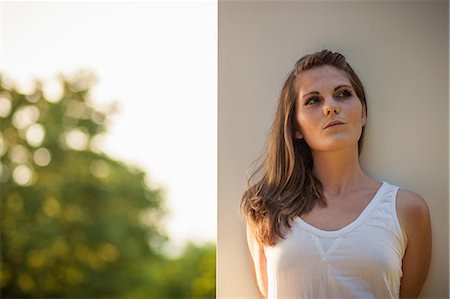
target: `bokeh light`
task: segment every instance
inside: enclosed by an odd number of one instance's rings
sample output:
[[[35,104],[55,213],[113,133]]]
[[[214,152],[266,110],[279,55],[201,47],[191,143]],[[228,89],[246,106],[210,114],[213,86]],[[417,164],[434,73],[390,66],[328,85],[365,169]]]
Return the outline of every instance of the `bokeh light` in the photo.
[[[34,152],[33,157],[33,159],[36,165],[41,166],[39,167],[43,167],[48,166],[51,160],[51,155],[48,149],[44,148],[39,148]]]
[[[102,152],[103,148],[104,148],[105,140],[106,137],[105,134],[98,134],[91,138],[89,144],[89,149],[97,153]]]
[[[25,129],[36,122],[39,118],[40,114],[39,109],[33,105],[28,105],[20,107],[15,112],[12,119],[12,124],[18,129]]]
[[[24,186],[28,186],[32,184],[33,182],[33,173],[31,169],[28,165],[23,164],[16,167],[13,172],[12,176],[15,182],[19,185]]]
[[[1,94],[0,92],[0,117],[4,118],[8,117],[11,111],[12,104],[11,103],[11,98],[10,94],[6,92],[2,92]]]
[[[26,98],[28,102],[33,103],[37,103],[38,101],[41,97],[41,92],[38,91],[40,90],[35,89],[32,93],[28,94],[26,94],[25,98]]]
[[[52,197],[47,197],[49,198],[46,198],[43,204],[43,212],[49,217],[53,217],[59,214],[61,209],[61,206],[59,202],[56,198]]]
[[[44,96],[44,97],[48,102],[55,103],[61,100],[64,90],[63,86],[59,78],[53,78],[46,80],[43,84],[42,89]]]
[[[10,169],[5,165],[6,164],[0,163],[0,183],[6,183],[9,179],[11,174],[10,173]]]
[[[6,153],[7,149],[7,145],[4,140],[3,135],[0,131],[0,157],[1,157]]]
[[[25,146],[18,144],[16,145],[14,145],[9,151],[9,157],[11,161],[18,164],[22,164],[28,161],[29,157],[30,154],[28,150]]]
[[[101,160],[96,160],[90,163],[90,170],[93,175],[99,178],[106,178],[110,173],[110,168],[108,164],[105,161]]]
[[[86,150],[88,146],[89,140],[89,136],[86,129],[76,127],[78,128],[73,128],[66,131],[64,135],[64,139],[65,145],[72,149],[80,151]]]
[[[76,100],[71,100],[67,105],[67,110],[66,115],[70,117],[78,119],[85,118],[88,116],[88,107],[83,102]]]
[[[44,139],[45,135],[45,130],[43,126],[37,123],[32,125],[26,130],[26,140],[28,144],[34,147],[37,147],[41,145]]]

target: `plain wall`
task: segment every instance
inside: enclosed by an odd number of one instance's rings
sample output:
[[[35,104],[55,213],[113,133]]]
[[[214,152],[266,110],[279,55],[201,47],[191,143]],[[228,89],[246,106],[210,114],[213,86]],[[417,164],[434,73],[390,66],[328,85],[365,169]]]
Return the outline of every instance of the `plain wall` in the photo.
[[[386,181],[419,194],[427,201],[430,209],[433,233],[433,247],[431,267],[421,298],[448,298],[448,235],[449,218],[448,197],[448,140],[449,136],[448,115],[448,48],[448,2],[300,2],[220,1],[219,5],[218,164],[218,213],[217,298],[254,298],[258,297],[245,235],[245,224],[238,212],[241,196],[245,189],[247,170],[253,161],[263,152],[280,90],[285,79],[297,59],[304,55],[326,48],[344,54],[366,87],[369,113],[361,165],[368,174],[377,179]]]

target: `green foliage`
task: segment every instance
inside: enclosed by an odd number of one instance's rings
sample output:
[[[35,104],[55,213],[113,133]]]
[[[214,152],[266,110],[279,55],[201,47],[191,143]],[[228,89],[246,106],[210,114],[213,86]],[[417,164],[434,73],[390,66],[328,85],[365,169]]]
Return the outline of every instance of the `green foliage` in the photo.
[[[207,243],[203,245],[198,245],[188,241],[179,257],[173,258],[169,258],[163,255],[159,256],[159,263],[152,268],[148,268],[147,275],[154,284],[127,294],[132,298],[215,298],[216,270],[215,266],[216,260],[216,245]]]
[[[13,298],[35,297],[70,298],[140,297],[145,298],[198,298],[215,297],[215,245],[196,246],[189,243],[182,256],[176,259],[167,258],[161,251],[168,237],[161,233],[160,221],[165,213],[162,190],[148,187],[145,172],[112,159],[99,150],[97,144],[99,134],[105,133],[109,114],[94,108],[89,100],[89,93],[93,80],[88,75],[71,79],[61,78],[64,89],[59,101],[48,101],[39,82],[32,94],[25,95],[1,81],[0,92],[0,108],[1,130],[0,138],[1,236],[0,284],[2,297]]]

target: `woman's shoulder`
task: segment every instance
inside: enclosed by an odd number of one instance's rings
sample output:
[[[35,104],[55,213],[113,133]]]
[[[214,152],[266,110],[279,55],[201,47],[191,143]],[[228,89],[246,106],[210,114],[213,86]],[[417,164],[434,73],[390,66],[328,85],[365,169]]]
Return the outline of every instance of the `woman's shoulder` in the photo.
[[[421,225],[429,222],[430,215],[428,206],[424,198],[420,195],[414,192],[403,189],[399,189],[397,195],[397,212],[400,223],[402,227],[405,231],[407,235],[410,234]]]
[[[405,213],[414,215],[420,213],[428,212],[428,207],[426,202],[424,198],[420,195],[414,192],[403,189],[399,189],[397,195],[397,207],[399,211]]]

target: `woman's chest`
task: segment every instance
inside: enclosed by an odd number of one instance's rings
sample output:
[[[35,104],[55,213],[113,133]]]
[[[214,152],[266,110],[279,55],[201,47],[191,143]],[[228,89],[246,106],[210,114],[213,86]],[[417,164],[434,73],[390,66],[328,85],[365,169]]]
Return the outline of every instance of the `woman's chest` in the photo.
[[[329,200],[326,207],[322,207],[317,205],[310,211],[300,216],[303,221],[319,229],[326,231],[336,231],[348,225],[357,219],[363,212],[370,202],[370,199],[350,199],[346,200]]]
[[[403,253],[400,247],[398,238],[389,229],[374,226],[369,229],[363,227],[357,228],[347,234],[330,237],[319,236],[313,233],[294,227],[293,232],[277,245],[266,250],[267,263],[269,268],[278,273],[292,274],[311,273],[323,274],[329,271],[335,271],[337,268],[340,272],[358,276],[362,271],[365,273],[374,273],[397,271],[401,269],[401,261]]]

